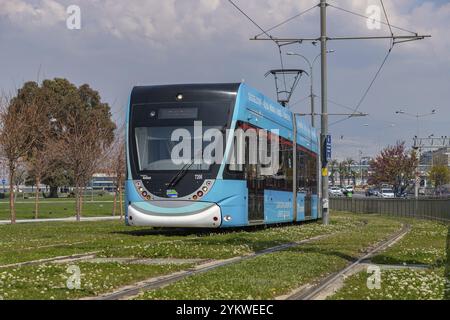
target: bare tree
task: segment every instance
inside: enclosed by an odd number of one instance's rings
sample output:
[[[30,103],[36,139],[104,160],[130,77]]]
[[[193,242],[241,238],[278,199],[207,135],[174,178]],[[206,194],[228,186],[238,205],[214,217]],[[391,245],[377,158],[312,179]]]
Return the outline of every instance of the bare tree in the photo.
[[[28,173],[24,165],[24,161],[19,161],[17,164],[15,172],[14,179],[12,183],[14,187],[15,192],[14,199],[17,200],[17,194],[21,192],[24,199],[25,195],[20,189],[20,185],[26,184],[25,183],[27,179]]]
[[[49,171],[53,161],[53,157],[55,153],[55,142],[51,135],[51,122],[48,117],[47,112],[45,108],[45,104],[39,104],[37,108],[39,112],[34,122],[34,126],[32,134],[35,138],[34,143],[27,155],[26,160],[28,171],[33,173],[35,188],[35,211],[34,218],[38,220],[39,214],[39,197],[40,191],[39,187],[41,183],[46,177]]]
[[[119,134],[114,143],[111,149],[110,161],[108,173],[114,177],[115,185],[112,216],[115,216],[116,212],[117,204],[117,197],[119,200],[120,214],[120,218],[123,219],[124,210],[123,209],[123,188],[125,180],[126,164],[126,157],[125,142],[122,134]]]
[[[9,170],[10,194],[9,199],[10,215],[12,224],[16,223],[15,201],[14,196],[14,185],[16,170],[19,162],[25,158],[35,142],[35,138],[32,134],[38,112],[35,102],[25,102],[12,99],[8,99],[2,98],[0,104],[0,143],[3,156]]]
[[[76,215],[77,221],[81,221],[82,207],[82,193],[85,187],[88,186],[89,182],[96,170],[104,164],[108,149],[111,143],[111,128],[102,126],[100,122],[97,121],[96,110],[92,110],[89,114],[81,114],[76,111],[68,114],[64,120],[65,126],[58,140],[57,145],[62,159],[71,175],[74,183],[76,202]]]
[[[51,139],[47,136],[46,140],[41,142],[33,147],[27,157],[26,164],[29,172],[33,178],[35,187],[35,203],[34,218],[37,219],[39,218],[39,203],[40,187],[41,183],[48,175],[52,167],[54,158],[53,157],[56,152],[55,147],[55,141]]]

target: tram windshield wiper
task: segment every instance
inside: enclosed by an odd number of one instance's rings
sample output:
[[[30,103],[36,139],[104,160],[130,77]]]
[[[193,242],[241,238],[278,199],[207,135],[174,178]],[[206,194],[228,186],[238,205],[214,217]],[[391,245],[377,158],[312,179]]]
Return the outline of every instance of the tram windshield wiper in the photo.
[[[170,189],[176,186],[177,183],[183,178],[187,171],[191,168],[195,161],[195,159],[192,159],[190,163],[185,164],[172,178],[168,184],[167,189]]]

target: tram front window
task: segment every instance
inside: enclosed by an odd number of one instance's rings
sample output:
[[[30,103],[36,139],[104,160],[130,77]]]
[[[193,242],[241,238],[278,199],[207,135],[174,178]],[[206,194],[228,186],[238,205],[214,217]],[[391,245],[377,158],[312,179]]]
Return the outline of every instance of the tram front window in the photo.
[[[194,136],[194,126],[176,127],[168,126],[162,127],[139,127],[135,128],[135,134],[138,162],[138,168],[140,172],[153,171],[178,171],[182,169],[194,159],[202,159],[204,148],[212,142],[203,142],[203,134],[208,130],[212,129],[221,130],[221,128],[216,126],[203,126],[201,135]],[[194,163],[187,168],[191,171],[209,171],[210,165],[202,161],[202,163]],[[203,146],[198,150],[193,150],[196,145]]]

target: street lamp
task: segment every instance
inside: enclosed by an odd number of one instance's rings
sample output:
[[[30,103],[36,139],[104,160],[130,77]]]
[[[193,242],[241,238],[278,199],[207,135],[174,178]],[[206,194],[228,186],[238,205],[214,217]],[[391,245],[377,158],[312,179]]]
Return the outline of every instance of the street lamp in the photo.
[[[286,55],[291,56],[297,56],[305,60],[309,67],[310,72],[309,77],[310,75],[310,88],[311,108],[311,119],[312,127],[315,127],[315,96],[313,88],[313,70],[315,63],[320,56],[321,58],[321,53],[317,55],[314,59],[312,63],[309,59],[304,56],[304,55],[292,52],[287,52]],[[329,50],[325,52],[328,53],[333,53],[336,51],[334,50]]]
[[[404,115],[416,118],[417,120],[417,133],[416,138],[419,139],[420,131],[420,119],[426,117],[431,116],[437,114],[437,109],[432,109],[431,112],[422,114],[419,113],[415,114],[409,113],[401,109],[395,112],[395,113],[399,115]],[[419,198],[420,176],[420,165],[421,149],[419,145],[415,148],[418,150],[417,155],[417,164],[415,180],[415,198],[417,199]]]
[[[437,109],[432,109],[431,112],[422,114],[419,113],[415,114],[409,113],[405,111],[402,109],[399,110],[395,112],[398,115],[405,115],[411,117],[413,117],[417,119],[417,137],[419,137],[420,133],[420,119],[426,117],[434,115],[438,114],[437,113]]]

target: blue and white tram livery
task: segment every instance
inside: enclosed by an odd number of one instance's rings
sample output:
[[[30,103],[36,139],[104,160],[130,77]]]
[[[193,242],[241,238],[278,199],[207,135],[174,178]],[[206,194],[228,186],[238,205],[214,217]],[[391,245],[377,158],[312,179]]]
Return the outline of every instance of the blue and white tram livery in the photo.
[[[318,191],[319,172],[318,167],[319,139],[317,131],[309,125],[304,117],[297,117],[287,109],[245,84],[199,84],[135,87],[131,94],[127,117],[127,169],[126,192],[126,224],[133,226],[202,228],[225,228],[267,224],[278,224],[320,219]],[[175,144],[172,137],[174,130],[180,129],[193,135],[191,139],[203,146],[202,134],[212,128],[219,129],[225,141],[223,159],[229,159],[234,139],[233,132],[238,129],[277,130],[279,145],[279,170],[270,175],[264,174],[263,164],[246,161],[241,165],[233,165],[224,160],[220,163],[195,163],[175,164],[171,156]],[[194,124],[201,121],[203,132],[198,132]]]

